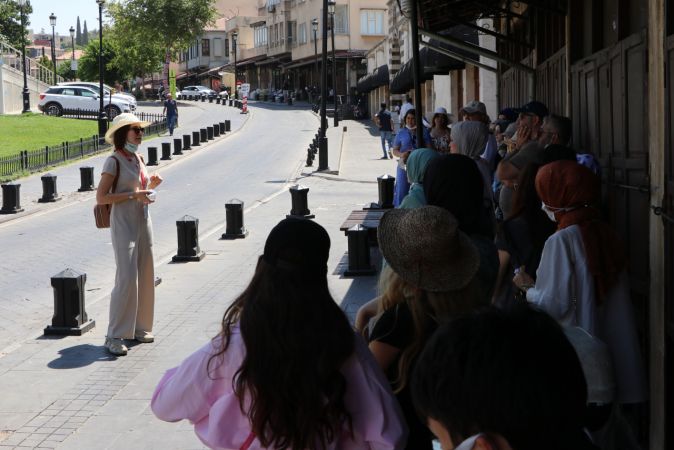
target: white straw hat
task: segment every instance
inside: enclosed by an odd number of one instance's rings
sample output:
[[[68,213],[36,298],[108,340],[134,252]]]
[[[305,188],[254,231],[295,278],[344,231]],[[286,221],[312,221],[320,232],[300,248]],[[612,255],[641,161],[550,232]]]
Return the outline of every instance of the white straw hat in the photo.
[[[151,124],[151,122],[141,121],[137,116],[132,113],[123,113],[116,116],[113,120],[108,130],[105,135],[105,141],[112,144],[113,142],[112,138],[115,132],[119,129],[125,126],[130,125],[137,125],[143,128]]]

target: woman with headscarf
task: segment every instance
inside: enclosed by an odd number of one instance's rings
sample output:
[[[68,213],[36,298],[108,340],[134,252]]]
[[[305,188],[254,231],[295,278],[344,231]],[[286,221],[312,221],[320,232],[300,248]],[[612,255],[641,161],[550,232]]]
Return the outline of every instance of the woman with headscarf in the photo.
[[[394,206],[398,207],[410,189],[410,185],[407,178],[406,167],[406,163],[408,158],[414,150],[420,147],[431,148],[431,140],[427,128],[423,130],[424,141],[422,146],[417,142],[416,133],[416,118],[414,109],[408,109],[404,116],[404,127],[396,134],[393,145],[391,150],[393,155],[399,159],[397,168],[394,195]]]
[[[474,121],[462,121],[453,125],[452,130],[452,141],[450,144],[450,152],[464,155],[474,160],[483,178],[484,184],[484,193],[485,199],[491,203],[493,201],[491,189],[493,179],[491,170],[487,161],[481,157],[488,139],[489,133],[488,125],[482,122]]]
[[[557,223],[557,231],[549,237],[545,243],[535,282],[523,269],[514,277],[513,282],[526,293],[527,300],[543,309],[563,325],[578,326],[605,342],[613,360],[617,385],[617,402],[622,403],[640,403],[647,399],[645,379],[629,293],[626,257],[621,242],[612,228],[602,220],[597,206],[600,196],[600,180],[591,170],[572,161],[557,161],[542,167],[536,175],[535,186],[542,203],[542,208],[551,220]]]
[[[423,180],[426,169],[431,161],[438,156],[437,152],[430,149],[422,148],[415,151],[411,154],[407,161],[407,177],[410,184],[410,189],[408,194],[404,198],[398,208],[415,208],[423,206],[427,204],[423,188]]]

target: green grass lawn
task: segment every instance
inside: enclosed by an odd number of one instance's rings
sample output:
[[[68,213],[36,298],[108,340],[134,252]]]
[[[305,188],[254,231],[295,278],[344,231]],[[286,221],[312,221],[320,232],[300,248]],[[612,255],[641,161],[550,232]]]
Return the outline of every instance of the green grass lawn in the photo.
[[[0,153],[0,157],[18,154],[22,150],[29,151],[60,144],[66,141],[73,141],[93,136],[98,133],[97,121],[89,120],[71,119],[48,116],[40,114],[29,113],[18,115],[0,115]]]

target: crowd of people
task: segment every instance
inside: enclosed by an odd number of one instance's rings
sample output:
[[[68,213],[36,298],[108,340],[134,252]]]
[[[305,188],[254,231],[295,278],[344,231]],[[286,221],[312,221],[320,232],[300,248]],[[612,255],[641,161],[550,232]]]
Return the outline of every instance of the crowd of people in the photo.
[[[200,439],[209,447],[229,449],[392,449],[431,450],[437,437],[443,450],[637,449],[632,411],[647,402],[647,387],[629,291],[628,264],[620,238],[602,218],[599,167],[592,155],[571,148],[571,120],[550,113],[540,101],[502,110],[495,121],[489,120],[484,103],[473,101],[460,110],[459,121],[452,124],[446,110],[438,108],[418,144],[414,106],[405,104],[400,112],[401,127],[392,139],[396,122],[383,104],[376,121],[382,131],[383,158],[398,157],[394,208],[382,216],[377,232],[383,260],[377,297],[364,304],[357,314],[353,330],[327,289],[329,238],[325,230],[313,221],[290,218],[282,220],[269,234],[251,282],[224,314],[221,331],[212,341],[165,374],[153,394],[152,409],[158,417],[166,421],[191,420]]]

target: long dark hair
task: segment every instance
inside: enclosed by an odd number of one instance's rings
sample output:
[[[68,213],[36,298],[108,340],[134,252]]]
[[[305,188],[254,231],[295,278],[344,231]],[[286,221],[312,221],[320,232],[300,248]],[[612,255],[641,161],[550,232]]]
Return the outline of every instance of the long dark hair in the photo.
[[[222,343],[216,354],[209,359],[208,367],[224,354],[230,343],[233,328],[238,324],[246,349],[244,360],[232,380],[234,392],[238,396],[242,412],[248,415],[254,434],[263,446],[275,449],[316,449],[325,448],[340,435],[344,422],[352,430],[351,417],[344,404],[347,382],[339,370],[354,351],[354,334],[346,317],[330,295],[325,274],[309,274],[301,270],[273,266],[260,257],[253,278],[248,286],[225,312],[222,322]],[[246,412],[244,399],[249,399],[250,405]]]
[[[113,133],[113,142],[115,149],[123,149],[125,146],[127,140],[127,136],[130,126],[131,125],[126,125],[121,127]]]

